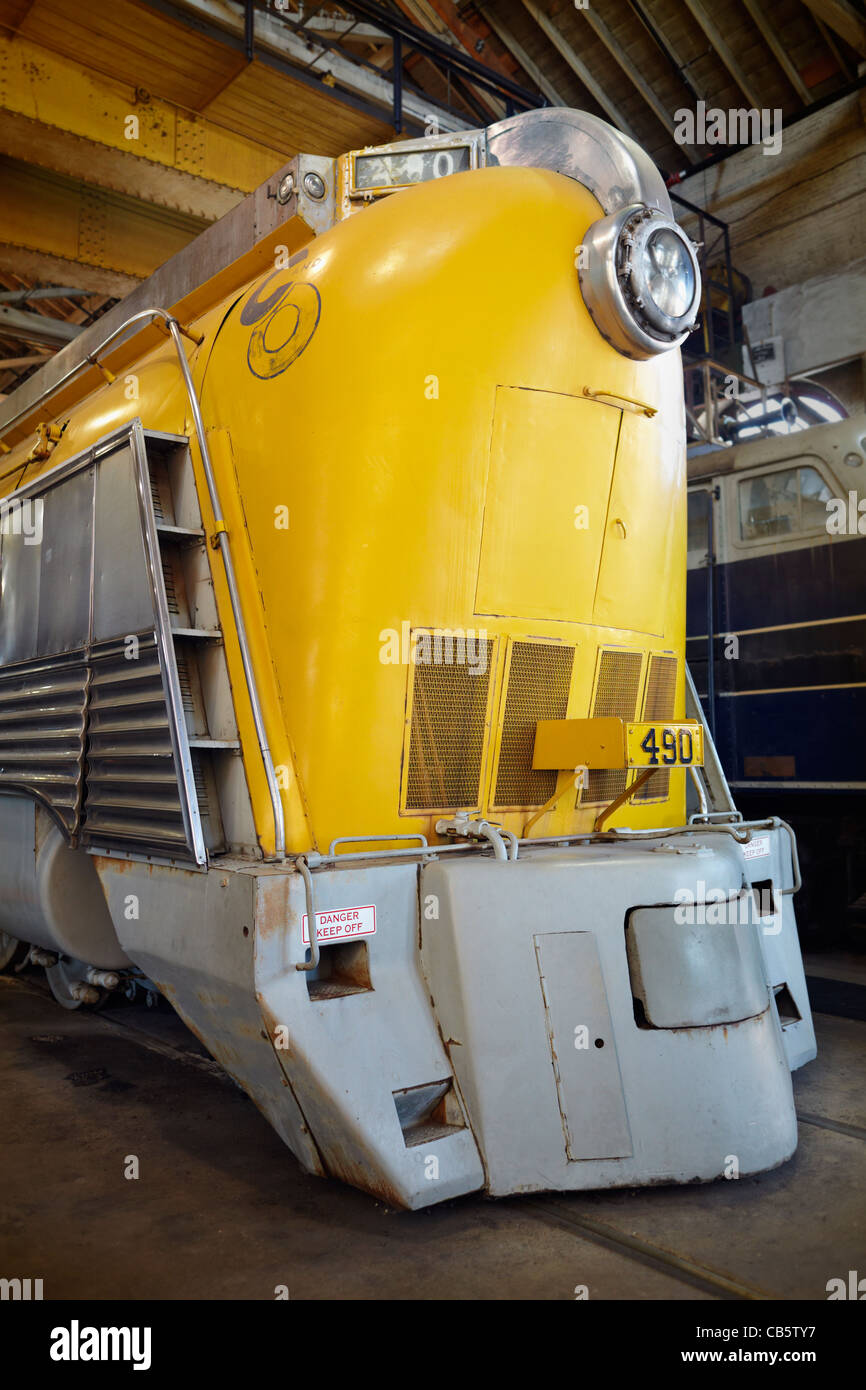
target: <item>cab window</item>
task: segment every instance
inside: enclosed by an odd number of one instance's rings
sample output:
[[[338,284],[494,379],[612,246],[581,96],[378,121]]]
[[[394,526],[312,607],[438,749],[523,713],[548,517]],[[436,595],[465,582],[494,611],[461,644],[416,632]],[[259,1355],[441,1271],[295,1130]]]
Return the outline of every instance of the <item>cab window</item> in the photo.
[[[833,496],[831,489],[817,470],[811,467],[799,467],[743,479],[738,483],[740,538],[749,541],[788,537],[825,527],[827,518],[826,502]]]
[[[706,562],[709,548],[709,510],[712,504],[709,492],[704,489],[688,492],[688,516],[687,549],[690,564],[702,564]]]

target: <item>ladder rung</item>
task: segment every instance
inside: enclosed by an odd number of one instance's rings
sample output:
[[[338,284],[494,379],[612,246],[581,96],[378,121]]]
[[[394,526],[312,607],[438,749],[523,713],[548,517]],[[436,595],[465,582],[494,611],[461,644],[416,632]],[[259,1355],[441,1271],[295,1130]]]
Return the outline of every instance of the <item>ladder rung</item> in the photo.
[[[161,520],[156,520],[156,528],[159,534],[164,536],[168,539],[182,540],[186,539],[199,541],[205,539],[203,530],[178,526]]]
[[[198,640],[222,640],[222,633],[220,629],[202,629],[183,627],[172,627],[171,631],[173,638],[180,638]]]
[[[202,737],[193,737],[188,740],[189,747],[192,749],[218,751],[225,750],[232,751],[240,749],[240,743],[236,740],[219,740]]]

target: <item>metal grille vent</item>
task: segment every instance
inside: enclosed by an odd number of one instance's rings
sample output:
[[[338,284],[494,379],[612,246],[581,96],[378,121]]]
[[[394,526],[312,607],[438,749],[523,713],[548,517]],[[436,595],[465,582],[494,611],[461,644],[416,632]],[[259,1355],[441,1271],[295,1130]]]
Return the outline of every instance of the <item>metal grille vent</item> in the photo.
[[[204,760],[201,753],[195,749],[191,751],[191,762],[200,815],[203,822],[209,820],[211,814],[210,793]]]
[[[161,565],[169,613],[176,617],[180,617],[180,605],[178,597],[175,570],[171,556],[162,556]]]
[[[651,655],[643,717],[644,721],[664,721],[673,719],[677,669],[676,657],[663,655]],[[635,802],[643,802],[660,799],[666,799],[669,794],[670,771],[662,768],[647,781],[634,798]]]
[[[80,761],[82,752],[87,673],[81,653],[47,661],[40,659],[23,662],[0,671],[0,783],[23,785],[40,795],[54,810],[70,834],[76,830]]]
[[[642,661],[642,654],[637,652],[603,651],[600,655],[599,671],[591,714],[591,718],[616,717],[628,721],[634,720],[639,692]],[[622,794],[626,788],[627,770],[594,770],[589,773],[587,786],[584,792],[578,794],[578,804],[607,804]]]
[[[575,653],[575,648],[539,642],[515,641],[512,646],[494,801],[496,807],[527,808],[541,806],[555,793],[558,773],[554,770],[532,770],[532,761],[536,722],[541,719],[565,719]]]
[[[148,462],[148,468],[151,498],[156,521],[172,524],[174,519],[171,488],[167,468],[164,460],[151,457]]]
[[[90,713],[85,806],[82,838],[85,843],[122,846],[133,842],[136,851],[187,856],[187,841],[159,659],[152,635],[139,638],[137,659],[127,659],[125,643],[114,641],[97,646],[93,652],[93,676],[90,692]]]
[[[413,697],[405,810],[443,811],[478,808],[480,801],[480,780],[485,738],[485,722],[494,642],[478,640],[477,655],[487,654],[481,671],[481,661],[453,660],[458,653],[451,651],[452,664],[442,661],[419,662],[414,669]],[[448,651],[438,653],[434,645],[432,655],[449,655]]]
[[[189,667],[186,656],[183,651],[176,649],[176,662],[183,709],[187,715],[194,717],[196,712],[196,708]]]

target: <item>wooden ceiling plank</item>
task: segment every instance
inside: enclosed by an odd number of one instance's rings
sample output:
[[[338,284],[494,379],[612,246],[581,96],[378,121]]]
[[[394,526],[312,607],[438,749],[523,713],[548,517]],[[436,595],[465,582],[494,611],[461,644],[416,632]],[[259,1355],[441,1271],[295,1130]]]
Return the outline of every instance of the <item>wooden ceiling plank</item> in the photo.
[[[511,53],[538,88],[553,104],[565,106],[569,104],[530,56],[512,33],[502,22],[496,13],[483,3],[478,3],[476,7],[492,30]]]
[[[684,0],[693,17],[703,30],[708,40],[735,82],[754,110],[761,110],[764,104],[753,89],[749,80],[718,28],[707,12],[701,0]]]
[[[0,5],[0,25],[15,33],[25,19],[35,0],[4,0]]]
[[[856,12],[847,0],[804,0],[811,12],[860,54],[866,56],[866,22],[861,15]]]
[[[560,31],[532,0],[523,0],[524,6],[596,102],[620,131],[640,143],[632,128],[617,106],[612,102],[605,89],[595,78],[589,68],[577,54]],[[489,14],[485,6],[481,6],[482,12],[494,31],[499,33],[498,20]],[[513,50],[520,63],[532,75],[524,60],[529,55],[520,56],[522,51],[516,46]],[[566,105],[570,104],[557,96],[557,104]],[[510,47],[511,43],[500,33],[500,38]]]
[[[744,0],[745,5],[753,21],[791,84],[803,102],[808,105],[813,103],[814,99],[779,38],[769,19],[762,9],[761,0]]]
[[[839,70],[849,82],[853,80],[853,74],[832,33],[816,15],[812,15],[813,20],[830,52],[837,64]]]
[[[676,128],[675,120],[625,51],[621,44],[617,42],[605,23],[592,7],[578,11],[590,25],[597,36],[627,76],[669,134],[674,136]],[[684,152],[691,163],[697,161],[697,155],[687,146],[683,146]],[[524,4],[531,12],[535,6],[524,0]]]
[[[194,46],[178,43],[176,25],[124,0],[115,0],[111,9],[88,12],[85,8],[73,12],[57,7],[56,0],[39,0],[19,30],[27,40],[135,88],[144,88],[191,110],[200,110],[215,88],[223,86],[227,72],[235,72],[245,64],[244,57],[199,35]]]
[[[695,100],[706,99],[706,93],[695,82],[690,71],[690,65],[682,56],[676,44],[667,31],[662,31],[661,25],[655,18],[650,16],[642,0],[627,0],[629,7],[651,38],[659,51]]]
[[[121,298],[133,290],[140,281],[140,277],[95,266],[85,265],[71,257],[63,257],[28,247],[22,247],[6,242],[0,242],[0,267],[3,271],[23,275],[35,282],[48,282],[64,280],[73,277],[78,285],[95,293]]]

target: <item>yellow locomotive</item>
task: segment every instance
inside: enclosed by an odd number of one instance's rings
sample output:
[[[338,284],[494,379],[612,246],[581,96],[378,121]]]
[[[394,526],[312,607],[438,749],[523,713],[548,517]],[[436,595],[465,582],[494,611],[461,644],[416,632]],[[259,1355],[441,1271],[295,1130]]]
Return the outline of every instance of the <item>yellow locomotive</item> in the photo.
[[[549,108],[475,131],[353,152],[338,161],[301,157],[268,190],[285,215],[240,258],[227,252],[213,274],[219,224],[201,239],[201,283],[157,304],[161,271],[107,337],[98,323],[49,378],[4,403],[0,559],[0,923],[9,957],[21,940],[70,1008],[141,978],[154,982],[265,1113],[304,1166],[414,1208],[480,1188],[496,1193],[715,1178],[736,1158],[743,1173],[782,1162],[797,1144],[789,1071],[815,1054],[791,899],[797,884],[796,845],[783,822],[744,825],[732,803],[685,673],[685,440],[680,345],[695,320],[701,284],[693,247],[673,220],[662,178],[635,144],[592,116]]]

